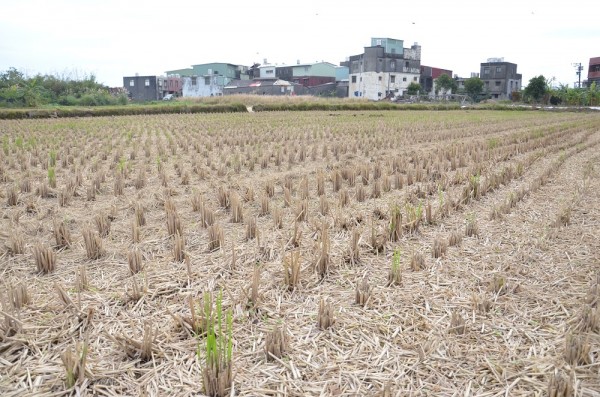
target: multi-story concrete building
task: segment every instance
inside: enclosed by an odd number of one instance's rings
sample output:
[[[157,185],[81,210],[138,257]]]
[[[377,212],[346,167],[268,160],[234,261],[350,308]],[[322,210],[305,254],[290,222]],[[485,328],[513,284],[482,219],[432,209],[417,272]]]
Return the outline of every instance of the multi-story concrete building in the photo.
[[[330,83],[334,83],[344,78],[348,79],[348,72],[346,67],[337,66],[328,62],[320,62],[305,64],[301,64],[299,60],[296,65],[290,65],[276,66],[276,77],[279,79],[296,83],[308,87],[312,87]]]
[[[520,91],[522,84],[522,75],[517,73],[517,64],[504,61],[504,58],[489,58],[486,63],[480,63],[480,77],[484,82],[484,90],[490,95],[492,99],[511,99],[513,92]]]
[[[185,97],[204,97],[219,96],[223,95],[223,85],[219,84],[218,77],[213,75],[205,75],[203,76],[186,76],[181,78],[183,83],[182,94]]]
[[[402,40],[387,38],[371,38],[371,46],[364,48],[364,53],[352,56],[340,65],[349,67],[349,96],[374,100],[378,100],[394,96],[402,96],[412,82],[419,84],[421,52],[421,46],[416,43],[409,48],[404,48]]]
[[[421,65],[420,72],[420,78],[419,82],[421,86],[422,91],[426,93],[434,95],[435,93],[435,80],[443,74],[445,74],[452,78],[452,70],[443,69],[427,66]],[[448,93],[438,93],[443,95]]]
[[[587,82],[588,88],[594,82],[596,82],[596,86],[600,88],[600,57],[593,57],[595,58],[590,58],[587,77]]]
[[[129,93],[129,97],[135,101],[146,101],[161,100],[166,94],[172,94],[179,97],[182,93],[182,83],[181,78],[173,76],[166,77],[162,76],[137,76],[127,76],[123,77],[123,86]]]
[[[194,65],[190,68],[165,71],[167,76],[179,76],[183,78],[183,86],[182,93],[184,97],[190,96],[193,97],[222,95],[224,86],[235,79],[248,79],[248,67],[226,63],[207,63]]]

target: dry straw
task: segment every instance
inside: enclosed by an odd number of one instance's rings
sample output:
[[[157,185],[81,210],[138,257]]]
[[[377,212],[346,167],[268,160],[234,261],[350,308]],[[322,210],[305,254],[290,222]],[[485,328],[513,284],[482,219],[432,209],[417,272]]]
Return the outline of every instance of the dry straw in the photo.
[[[138,243],[141,241],[140,230],[138,223],[136,219],[135,218],[132,222],[131,233],[132,231],[132,239],[133,243]]]
[[[224,244],[224,233],[222,228],[218,222],[208,227],[207,232],[208,230],[208,247],[209,251],[214,251],[220,249]]]
[[[172,209],[167,209],[166,216],[167,229],[169,236],[173,236],[178,233],[183,236],[183,229],[180,217],[174,208]]]
[[[347,262],[353,265],[360,263],[360,248],[359,250],[360,234],[358,228],[353,228],[349,248],[345,258]]]
[[[300,251],[297,250],[292,252],[288,256],[284,258],[283,265],[284,283],[289,291],[292,291],[296,289],[300,282]]]
[[[465,321],[457,310],[453,310],[451,315],[451,319],[450,324],[449,333],[453,334],[460,335],[464,334],[466,330],[466,325]]]
[[[547,396],[550,397],[574,397],[574,389],[572,381],[571,376],[565,375],[562,371],[556,370],[551,377],[548,385]]]
[[[432,247],[432,257],[435,258],[440,258],[445,255],[447,249],[447,245],[446,240],[438,236],[434,240]]]
[[[321,195],[320,197],[319,195],[319,212],[321,215],[326,216],[329,212],[329,203],[326,196],[325,195]]]
[[[355,291],[355,303],[360,306],[365,307],[368,303],[370,299],[371,295],[371,287],[368,282],[366,277],[357,283]]]
[[[321,228],[320,254],[317,260],[315,268],[318,275],[322,280],[327,274],[329,269],[330,261],[330,244],[328,230],[328,225],[323,221]]]
[[[253,217],[245,217],[247,218],[246,231],[246,240],[250,240],[256,238],[258,234],[257,227],[257,222],[256,217],[252,216]]]
[[[399,241],[401,237],[402,233],[402,215],[399,207],[396,205],[390,209],[389,233],[389,240],[393,242]]]
[[[177,232],[176,233],[173,237],[173,251],[174,259],[176,262],[180,262],[184,261],[185,257],[185,240],[183,236]]]
[[[285,326],[280,328],[279,326],[275,326],[273,330],[267,333],[265,341],[265,352],[267,361],[272,361],[283,358],[285,354],[288,349],[289,340]]]
[[[110,228],[111,224],[108,215],[104,214],[97,214],[94,219],[100,237],[106,237],[108,236],[110,232]]]
[[[87,256],[90,259],[97,259],[101,257],[104,253],[103,245],[102,240],[98,235],[94,234],[90,228],[86,226],[83,230],[82,233],[86,250]]]
[[[40,273],[46,274],[52,272],[56,269],[56,253],[50,247],[44,246],[40,244],[36,244],[33,248],[33,255],[37,270]]]
[[[375,222],[372,218],[371,226],[371,230],[370,243],[372,252],[377,254],[378,253],[383,252],[387,239],[387,234],[378,234],[375,227]]]
[[[412,271],[418,271],[422,270],[426,268],[425,258],[422,254],[418,252],[415,252],[412,254],[410,266]]]
[[[468,237],[474,236],[478,236],[479,234],[479,230],[476,219],[473,213],[467,217],[465,227],[465,235]]]
[[[142,253],[138,247],[134,247],[128,251],[128,266],[130,275],[133,275],[139,272],[143,269],[142,257]]]
[[[456,231],[452,231],[449,237],[448,242],[448,246],[453,246],[460,245],[462,241],[462,235],[460,232]]]
[[[9,240],[9,246],[8,248],[11,255],[20,255],[24,253],[24,247],[25,245],[24,240],[22,236],[19,232],[15,232],[10,235]]]
[[[7,299],[10,306],[15,309],[19,309],[32,302],[27,288],[27,285],[23,283],[18,283],[15,287],[9,283],[7,286]]]
[[[157,336],[157,332],[148,320],[144,324],[142,339],[138,341],[122,334],[111,338],[117,342],[123,349],[128,356],[132,358],[138,358],[143,362],[149,361],[153,358],[156,349],[155,344]]]
[[[264,216],[268,214],[269,214],[270,210],[269,211],[270,203],[270,199],[267,195],[263,195],[261,198],[261,206],[259,214],[260,216]]]
[[[565,345],[564,358],[567,363],[573,365],[585,365],[590,364],[590,353],[591,347],[589,339],[586,335],[569,333],[565,339]]]
[[[56,243],[56,247],[61,248],[68,248],[71,244],[71,238],[69,230],[65,222],[58,222],[54,219],[53,226],[53,232],[55,239]]]
[[[84,291],[89,289],[89,284],[86,267],[85,264],[81,264],[83,265],[80,265],[76,273],[75,287],[79,292]]]
[[[135,205],[134,209],[135,213],[135,219],[138,226],[144,226],[146,223],[145,213],[143,205],[141,203],[137,202]]]
[[[243,220],[243,209],[242,202],[237,192],[233,192],[230,194],[231,218],[232,223],[241,223]]]
[[[256,312],[258,308],[260,296],[259,295],[260,280],[261,272],[260,268],[257,263],[254,267],[252,279],[251,284],[248,288],[250,292],[246,294],[248,299],[247,308],[252,312]]]
[[[18,194],[17,190],[15,186],[11,186],[9,187],[8,187],[6,192],[7,198],[7,205],[10,206],[16,206],[18,202]]]
[[[86,373],[86,366],[88,350],[88,344],[86,340],[82,343],[76,343],[74,351],[70,348],[61,353],[61,360],[65,369],[66,378],[65,380],[65,384],[68,389],[72,388],[77,384],[81,385],[84,381]]]
[[[319,303],[317,321],[317,325],[319,329],[323,330],[327,329],[333,325],[335,321],[333,312],[333,308],[331,307],[330,303],[321,298]]]

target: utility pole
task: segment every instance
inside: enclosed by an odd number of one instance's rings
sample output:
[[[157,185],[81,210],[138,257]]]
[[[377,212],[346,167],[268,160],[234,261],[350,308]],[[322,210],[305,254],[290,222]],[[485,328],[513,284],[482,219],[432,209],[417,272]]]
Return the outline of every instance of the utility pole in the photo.
[[[572,67],[573,65],[576,69],[576,73],[578,76],[578,88],[581,88],[581,74],[583,70],[583,67],[581,63],[572,63]]]

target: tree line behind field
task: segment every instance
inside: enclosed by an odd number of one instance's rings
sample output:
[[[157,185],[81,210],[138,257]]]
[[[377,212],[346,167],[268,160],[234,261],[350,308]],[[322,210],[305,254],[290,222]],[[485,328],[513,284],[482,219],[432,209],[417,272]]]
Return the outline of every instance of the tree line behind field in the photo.
[[[80,106],[123,105],[128,102],[127,93],[122,89],[111,89],[97,82],[95,75],[91,74],[79,77],[37,74],[33,76],[28,76],[15,68],[10,68],[0,74],[0,107],[37,107],[47,105]]]

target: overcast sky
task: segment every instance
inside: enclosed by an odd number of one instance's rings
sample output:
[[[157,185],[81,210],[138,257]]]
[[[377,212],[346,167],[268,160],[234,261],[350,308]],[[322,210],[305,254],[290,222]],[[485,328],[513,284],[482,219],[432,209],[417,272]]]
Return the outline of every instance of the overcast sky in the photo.
[[[573,63],[583,63],[582,81],[587,75],[589,58],[600,56],[599,0],[568,1],[522,0],[474,1],[470,0],[388,1],[379,0],[357,1],[306,0],[300,3],[277,0],[236,0],[220,1],[182,0],[171,2],[112,0],[0,0],[0,71],[15,67],[28,73],[55,73],[69,75],[94,73],[99,81],[110,86],[122,86],[122,77],[130,75],[157,75],[169,70],[189,67],[193,64],[220,62],[248,65],[267,59],[269,63],[286,64],[305,63],[324,60],[338,65],[349,56],[361,53],[372,37],[389,37],[403,40],[406,48],[417,42],[422,46],[422,64],[451,70],[462,77],[469,77],[471,72],[479,72],[479,64],[492,57],[504,57],[505,61],[516,63],[526,85],[529,79],[540,74],[572,87],[577,78]]]

